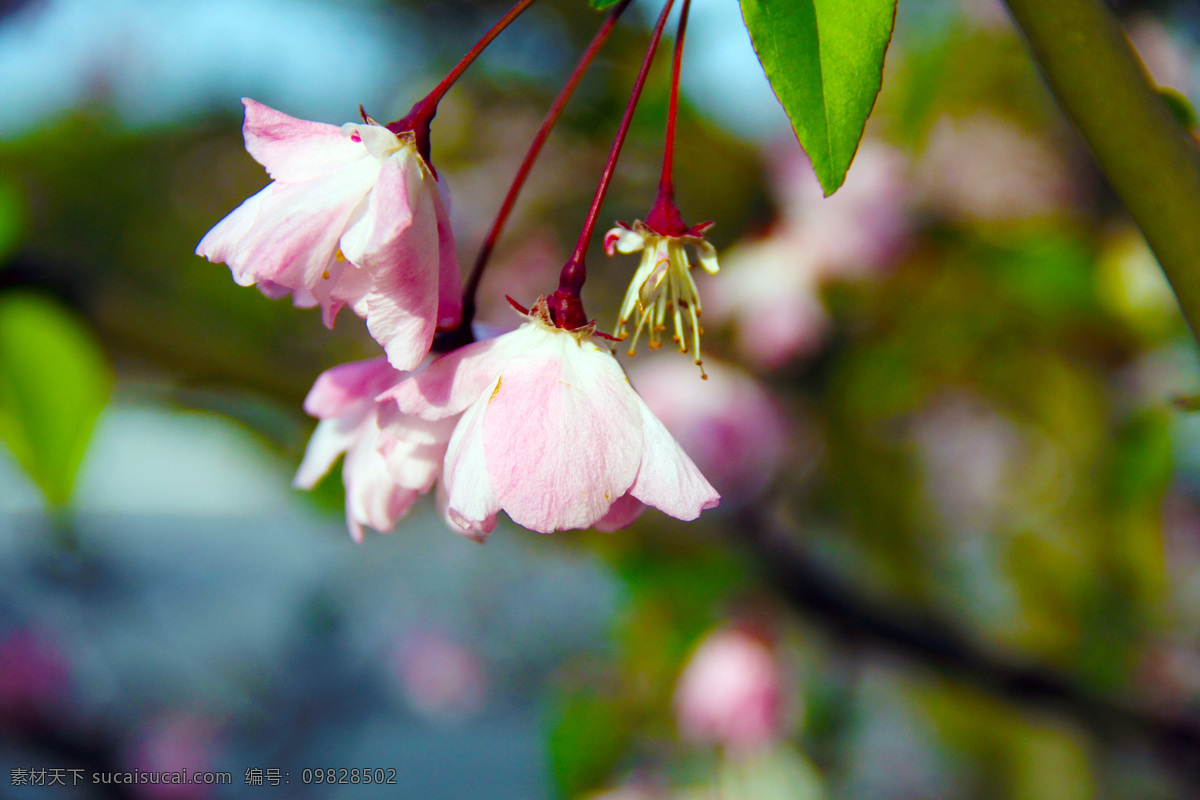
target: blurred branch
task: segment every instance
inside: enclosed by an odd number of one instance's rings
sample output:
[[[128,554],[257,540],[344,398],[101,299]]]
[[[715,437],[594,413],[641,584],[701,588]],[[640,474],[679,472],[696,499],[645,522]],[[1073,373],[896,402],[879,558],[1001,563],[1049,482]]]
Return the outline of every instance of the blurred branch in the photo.
[[[747,515],[739,528],[739,541],[749,548],[767,579],[794,608],[816,619],[846,638],[882,645],[947,675],[1017,703],[1047,708],[1073,717],[1104,739],[1138,737],[1155,747],[1189,779],[1200,777],[1200,717],[1185,713],[1169,714],[1101,695],[1053,669],[1009,660],[1001,654],[980,646],[950,621],[929,614],[870,599],[810,558],[782,528],[763,518]]]
[[[1025,36],[1037,64],[1065,112],[1087,140],[1101,168],[1144,235],[1169,280],[1194,336],[1200,339],[1200,150],[1160,97],[1116,19],[1103,0],[1005,0],[1015,20]]]

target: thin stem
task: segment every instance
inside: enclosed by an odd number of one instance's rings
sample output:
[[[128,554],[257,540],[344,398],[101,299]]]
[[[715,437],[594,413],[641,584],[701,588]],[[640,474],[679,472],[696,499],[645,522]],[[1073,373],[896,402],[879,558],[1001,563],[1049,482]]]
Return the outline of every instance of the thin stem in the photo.
[[[594,230],[599,211],[613,174],[621,150],[665,25],[673,4],[674,0],[666,0],[655,26],[650,44],[636,80],[632,94],[622,119],[606,165],[572,257],[563,268],[560,284],[560,291],[577,296],[586,276],[584,261],[587,248]]]
[[[441,99],[462,74],[498,35],[536,0],[519,0],[479,41],[458,63],[442,81],[426,96],[417,102],[404,117],[385,126],[394,133],[411,133],[414,137],[417,150],[432,169],[430,154],[430,125],[437,112],[438,105]]]
[[[667,126],[662,173],[655,203],[646,217],[645,223],[653,230],[661,235],[682,236],[689,230],[682,218],[674,201],[673,169],[675,136],[679,98],[682,57],[690,0],[684,0],[681,10],[674,50]]]
[[[502,31],[532,4],[536,0],[519,0],[480,40],[459,62],[451,71],[434,89],[425,100],[435,106],[461,75],[492,41]]]
[[[1062,107],[1090,145],[1099,166],[1141,230],[1170,283],[1194,337],[1200,337],[1200,203],[1200,151],[1158,95],[1116,19],[1103,0],[1006,0],[1013,17],[1028,41],[1033,57]]]
[[[583,53],[571,74],[546,114],[518,170],[477,257],[464,289],[463,298],[462,326],[468,330],[477,310],[476,296],[483,273],[531,169],[551,131],[554,127],[567,103],[624,11],[633,0],[622,0],[612,11]]]
[[[674,47],[671,85],[663,166],[660,181],[660,194],[665,192],[674,195],[673,178],[673,168],[675,137],[678,106],[683,48],[691,0],[683,0]]]

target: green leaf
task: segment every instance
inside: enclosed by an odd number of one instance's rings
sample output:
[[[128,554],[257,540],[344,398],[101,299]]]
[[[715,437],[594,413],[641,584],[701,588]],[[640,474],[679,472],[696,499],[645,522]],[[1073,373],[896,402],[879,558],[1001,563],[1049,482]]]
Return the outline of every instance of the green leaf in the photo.
[[[755,49],[773,89],[792,122],[797,137],[808,154],[826,195],[832,194],[843,183],[881,84],[884,58],[892,33],[895,16],[895,0],[741,0],[742,13]]]
[[[96,421],[107,402],[112,386],[111,372],[102,351],[81,322],[54,302],[35,294],[15,293],[0,297],[0,437],[53,506],[63,506],[70,497],[79,466]]]
[[[589,0],[589,4],[593,9],[600,10],[606,9],[617,4],[621,0]]]
[[[1198,126],[1198,120],[1197,113],[1186,96],[1175,90],[1168,87],[1157,87],[1158,94],[1167,104],[1172,114],[1183,127],[1190,129]]]

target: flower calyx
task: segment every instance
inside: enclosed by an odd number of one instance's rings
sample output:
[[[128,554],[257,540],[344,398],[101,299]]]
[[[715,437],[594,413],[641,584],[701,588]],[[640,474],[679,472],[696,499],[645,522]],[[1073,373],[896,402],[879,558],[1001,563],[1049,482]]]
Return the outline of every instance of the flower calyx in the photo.
[[[412,145],[420,156],[424,166],[428,169],[434,178],[439,179],[431,160],[430,125],[437,112],[437,103],[426,98],[414,104],[408,114],[398,120],[382,125],[403,141]],[[381,125],[368,115],[360,104],[360,113],[367,124]]]
[[[555,292],[552,296],[540,295],[531,308],[526,309],[510,297],[505,297],[515,310],[531,322],[555,332],[561,332],[573,335],[580,344],[594,336],[606,336],[596,330],[597,324],[595,320],[588,321],[575,325],[563,324],[561,313],[557,311],[557,305],[567,299],[560,296],[561,292]],[[582,306],[575,297],[575,302],[579,307],[579,314],[582,314]]]

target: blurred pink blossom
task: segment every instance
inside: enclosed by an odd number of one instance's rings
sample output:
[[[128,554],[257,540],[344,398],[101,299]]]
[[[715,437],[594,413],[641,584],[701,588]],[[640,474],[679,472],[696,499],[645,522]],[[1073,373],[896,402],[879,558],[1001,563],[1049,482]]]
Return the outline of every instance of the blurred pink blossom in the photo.
[[[737,245],[723,256],[724,272],[701,287],[707,297],[705,322],[733,321],[735,326],[734,343],[738,352],[750,365],[760,369],[777,369],[794,357],[809,355],[818,348],[831,322],[819,296],[819,265],[800,240],[781,231],[777,234]]]
[[[328,327],[344,305],[365,318],[371,335],[384,347],[390,361],[399,369],[414,369],[428,353],[435,329],[455,325],[461,314],[461,279],[448,214],[433,173],[418,152],[412,133],[398,135],[373,121],[336,126],[296,119],[247,98],[244,132],[248,152],[271,173],[272,182],[224,218],[202,240],[195,251],[209,260],[228,264],[237,283],[246,286],[257,284],[263,293],[274,298],[292,293],[296,306],[321,306]]]
[[[917,180],[924,203],[951,219],[972,222],[1020,221],[1059,215],[1077,205],[1075,184],[1060,156],[1041,136],[1024,130],[1015,123],[987,113],[981,112],[965,118],[942,117],[931,129],[925,149],[916,167]]]
[[[786,419],[777,402],[756,380],[734,367],[710,360],[706,363],[708,377],[705,381],[691,364],[668,356],[635,359],[629,371],[630,379],[646,403],[721,495],[724,506],[736,508],[761,496],[779,470],[790,438]]]
[[[861,145],[842,187],[830,197],[825,196],[807,157],[794,141],[780,147],[774,158],[774,188],[781,205],[781,227],[810,253],[822,277],[847,277],[872,272],[884,266],[896,256],[906,243],[909,231],[908,215],[912,192],[907,160],[896,148],[867,139]]]
[[[856,278],[875,273],[896,258],[906,245],[909,231],[908,211],[911,192],[905,159],[892,147],[869,141],[863,143],[841,190],[826,199],[807,159],[795,143],[780,147],[774,158],[775,191],[781,206],[781,220],[767,236],[738,244],[722,257],[723,272],[701,286],[706,298],[705,321],[734,322],[736,349],[750,364],[762,369],[776,369],[794,357],[816,351],[830,323],[818,292],[826,280]]]
[[[488,684],[482,660],[475,652],[443,633],[435,631],[422,631],[405,636],[396,646],[393,659],[395,673],[407,702],[417,713],[429,718],[457,718],[474,714],[482,709],[487,697]]]
[[[782,736],[785,723],[785,689],[776,650],[767,639],[747,627],[735,626],[716,631],[708,636],[695,651],[679,679],[674,699],[679,729],[684,738],[694,743],[719,745],[732,757],[749,756],[766,750]]]

